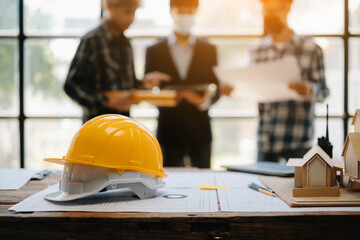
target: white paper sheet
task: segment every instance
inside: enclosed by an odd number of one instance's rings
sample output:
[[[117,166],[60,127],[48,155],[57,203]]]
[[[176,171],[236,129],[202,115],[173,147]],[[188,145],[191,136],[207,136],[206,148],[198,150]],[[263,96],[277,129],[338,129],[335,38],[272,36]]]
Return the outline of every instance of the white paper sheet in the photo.
[[[232,92],[231,96],[235,98],[248,99],[254,100],[260,102],[269,102],[291,100],[304,100],[294,91],[287,86],[292,82],[301,81],[301,77],[300,70],[295,57],[287,57],[276,61],[260,63],[244,68],[233,68],[229,69],[218,67],[214,67],[214,71],[221,83],[229,84],[234,87],[234,91]]]
[[[214,173],[210,172],[172,172],[170,173],[169,173],[167,178],[163,179],[166,183],[166,188],[189,188],[198,189],[200,188],[200,184],[206,184],[213,185],[215,184]]]
[[[219,185],[226,185],[230,186],[230,189],[234,189],[243,188],[241,189],[248,188],[249,183],[253,182],[259,185],[263,186],[263,185],[258,178],[258,175],[245,173],[235,172],[219,172],[215,173],[216,184]]]
[[[97,194],[86,198],[68,202],[56,203],[45,200],[43,196],[58,189],[58,186],[54,185],[36,194],[13,206],[9,209],[17,212],[52,211],[73,211],[96,212],[182,212],[217,212],[218,210],[216,191],[202,191],[198,189],[169,189],[169,188],[158,190],[158,196],[154,198],[142,200],[135,197],[133,192],[126,190],[116,190]]]
[[[20,169],[0,169],[0,190],[17,190],[24,186],[32,177],[37,171],[36,170]]]

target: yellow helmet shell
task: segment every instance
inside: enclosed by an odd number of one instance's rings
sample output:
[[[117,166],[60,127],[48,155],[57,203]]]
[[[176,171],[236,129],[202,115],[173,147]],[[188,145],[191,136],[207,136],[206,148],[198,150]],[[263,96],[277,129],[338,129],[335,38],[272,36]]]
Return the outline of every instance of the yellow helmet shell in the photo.
[[[73,138],[66,156],[61,159],[51,158],[43,159],[46,161],[61,164],[72,163],[116,169],[119,171],[137,171],[154,175],[159,178],[166,177],[163,167],[163,159],[160,146],[154,134],[142,124],[130,118],[115,114],[111,115],[101,115],[90,120],[80,128]]]

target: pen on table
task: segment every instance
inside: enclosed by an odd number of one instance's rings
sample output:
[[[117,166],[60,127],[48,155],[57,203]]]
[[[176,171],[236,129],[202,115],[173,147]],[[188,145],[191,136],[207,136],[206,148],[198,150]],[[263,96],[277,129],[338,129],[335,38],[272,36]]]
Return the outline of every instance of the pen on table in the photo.
[[[276,196],[273,190],[262,187],[254,183],[250,183],[252,184],[249,184],[249,187],[255,190],[268,195],[271,196],[275,197]]]
[[[275,193],[273,190],[259,185],[255,183],[251,183],[252,186],[258,188],[260,188],[272,193]]]

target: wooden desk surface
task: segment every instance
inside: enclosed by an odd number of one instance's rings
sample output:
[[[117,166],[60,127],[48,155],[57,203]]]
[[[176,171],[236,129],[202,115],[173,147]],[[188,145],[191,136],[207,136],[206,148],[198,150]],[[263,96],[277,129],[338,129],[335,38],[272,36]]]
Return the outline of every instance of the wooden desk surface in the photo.
[[[239,212],[225,213],[103,213],[69,212],[50,212],[16,213],[7,210],[10,206],[19,202],[33,194],[44,189],[49,185],[57,183],[61,176],[57,175],[38,181],[32,181],[18,191],[0,191],[0,239],[22,238],[31,239],[139,239],[235,239],[243,238],[260,239],[273,239],[354,239],[360,236],[360,212],[296,212],[286,213],[282,212],[262,213],[245,213]]]

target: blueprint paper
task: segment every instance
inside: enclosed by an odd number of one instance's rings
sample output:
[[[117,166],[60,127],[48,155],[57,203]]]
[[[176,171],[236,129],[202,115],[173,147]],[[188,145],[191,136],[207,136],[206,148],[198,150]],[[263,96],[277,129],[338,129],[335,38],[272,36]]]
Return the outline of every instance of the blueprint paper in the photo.
[[[107,212],[166,212],[170,213],[179,212],[217,212],[218,210],[216,191],[203,191],[196,189],[171,189],[167,188],[158,190],[157,197],[143,200],[138,199],[133,192],[126,190],[115,190],[101,193],[85,198],[67,202],[56,203],[48,201],[44,199],[45,195],[58,190],[58,186],[54,185],[40,192],[9,208],[10,211],[22,212],[47,211],[45,212],[58,211]]]
[[[32,177],[37,171],[33,170],[21,169],[0,169],[0,190],[17,190],[24,186]]]
[[[214,71],[220,82],[233,86],[234,88],[231,96],[235,98],[242,98],[251,99],[260,102],[268,102],[292,100],[304,100],[297,93],[288,87],[289,83],[301,81],[301,76],[299,67],[295,57],[287,57],[282,59],[274,61],[255,64],[245,68],[228,68],[214,67]]]
[[[248,188],[248,185],[253,182],[261,186],[264,186],[260,181],[258,178],[258,175],[245,173],[237,172],[216,172],[215,175],[216,184],[219,185],[226,185],[230,186],[230,189],[235,189],[242,188],[240,189]]]
[[[185,188],[200,189],[200,184],[204,184],[215,185],[214,173],[210,172],[173,172],[169,173],[167,178],[163,178],[166,183],[166,188]]]

